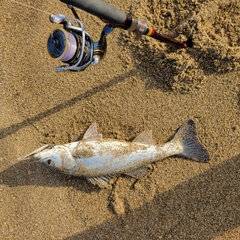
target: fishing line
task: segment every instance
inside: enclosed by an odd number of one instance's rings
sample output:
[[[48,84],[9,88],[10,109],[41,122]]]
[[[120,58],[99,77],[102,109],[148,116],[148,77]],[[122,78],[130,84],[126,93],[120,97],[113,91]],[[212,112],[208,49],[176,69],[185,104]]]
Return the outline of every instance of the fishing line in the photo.
[[[44,13],[45,14],[50,15],[52,14],[48,12],[37,8],[31,6],[23,3],[16,0],[10,0],[10,1],[23,6],[34,10],[40,12]]]

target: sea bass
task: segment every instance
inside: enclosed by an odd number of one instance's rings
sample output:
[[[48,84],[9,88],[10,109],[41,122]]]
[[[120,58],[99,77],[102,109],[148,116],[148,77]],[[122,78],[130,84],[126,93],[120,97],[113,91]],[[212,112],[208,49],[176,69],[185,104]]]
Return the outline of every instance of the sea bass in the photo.
[[[173,139],[162,146],[156,145],[152,137],[152,131],[145,131],[140,134],[131,142],[122,141],[111,139],[103,139],[101,134],[98,133],[96,122],[92,124],[85,133],[82,140],[62,145],[57,145],[50,149],[48,145],[42,147],[27,155],[25,158],[33,157],[49,167],[57,169],[66,174],[84,177],[92,183],[97,185],[102,188],[108,187],[110,179],[121,174],[125,174],[139,179],[147,174],[151,170],[150,163],[158,161],[171,156],[178,155],[201,162],[209,162],[209,155],[206,149],[199,141],[197,137],[196,127],[193,120],[188,120],[180,127]]]

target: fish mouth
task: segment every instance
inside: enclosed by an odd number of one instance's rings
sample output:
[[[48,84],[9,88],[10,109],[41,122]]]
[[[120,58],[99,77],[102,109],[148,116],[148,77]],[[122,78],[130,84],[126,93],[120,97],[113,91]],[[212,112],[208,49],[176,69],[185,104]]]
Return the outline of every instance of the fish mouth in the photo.
[[[33,158],[34,156],[34,159],[38,160],[40,163],[43,163],[47,160],[51,158],[51,155],[49,154],[49,150],[42,150],[44,151],[34,154]]]

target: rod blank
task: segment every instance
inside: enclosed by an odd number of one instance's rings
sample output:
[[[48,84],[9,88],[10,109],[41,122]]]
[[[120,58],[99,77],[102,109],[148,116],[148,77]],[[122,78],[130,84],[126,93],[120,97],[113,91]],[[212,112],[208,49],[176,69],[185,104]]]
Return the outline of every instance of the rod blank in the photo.
[[[87,12],[100,18],[101,19],[109,21],[110,23],[117,24],[123,24],[125,21],[127,17],[126,13],[105,2],[101,0],[60,0],[60,1],[69,5],[71,5],[81,9]]]

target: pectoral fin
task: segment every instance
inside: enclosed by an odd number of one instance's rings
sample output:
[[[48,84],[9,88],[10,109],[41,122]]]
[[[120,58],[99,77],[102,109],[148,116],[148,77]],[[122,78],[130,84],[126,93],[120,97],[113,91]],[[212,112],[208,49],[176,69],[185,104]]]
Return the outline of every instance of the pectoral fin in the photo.
[[[145,131],[139,134],[133,141],[133,142],[138,143],[149,145],[155,145],[155,142],[152,137],[152,132],[151,130],[149,131]]]
[[[143,178],[144,177],[150,173],[152,169],[152,166],[150,165],[146,165],[148,166],[143,166],[133,170],[130,172],[125,173],[125,175],[127,175],[133,177],[137,179]]]
[[[88,141],[94,141],[101,140],[102,138],[102,134],[99,134],[98,131],[96,122],[95,122],[93,123],[92,123],[85,133],[83,137],[83,140]]]
[[[51,146],[48,144],[45,145],[35,150],[24,157],[23,160],[24,160],[33,156],[38,153],[39,153],[49,147]]]
[[[94,177],[86,177],[86,179],[94,185],[98,185],[101,188],[110,188],[111,184],[110,181],[113,177],[114,179],[114,176],[106,175],[108,176]]]

